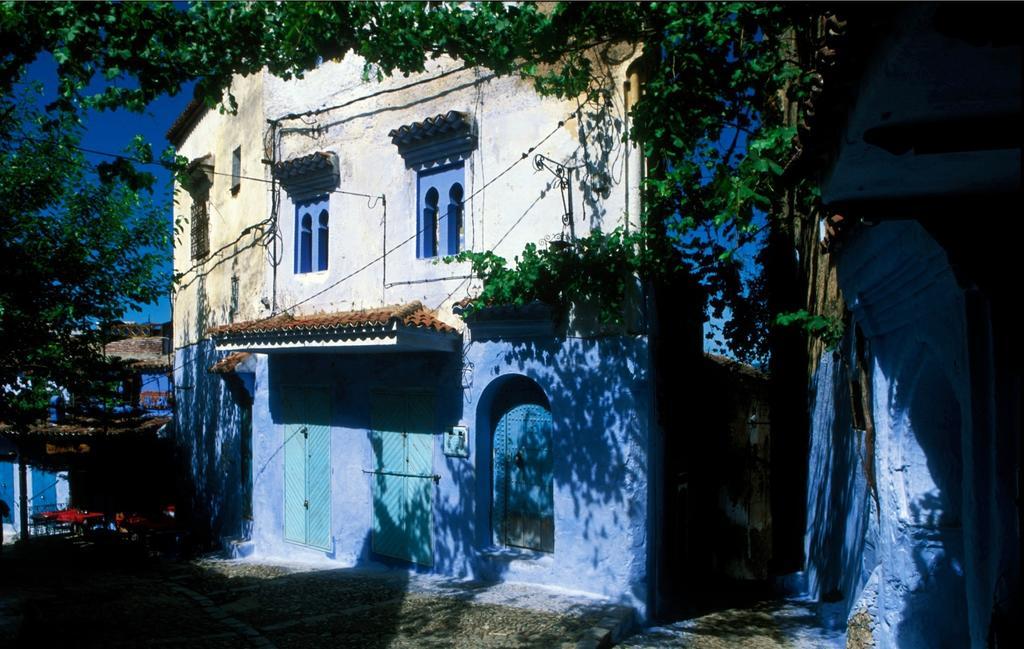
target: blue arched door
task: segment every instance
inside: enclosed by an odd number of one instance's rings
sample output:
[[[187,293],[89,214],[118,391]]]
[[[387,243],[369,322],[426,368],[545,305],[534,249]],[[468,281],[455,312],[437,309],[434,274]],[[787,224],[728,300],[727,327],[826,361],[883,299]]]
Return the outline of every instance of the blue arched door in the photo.
[[[542,406],[531,404],[514,406],[501,417],[496,427],[494,438],[494,488],[493,523],[496,535],[502,544],[549,552],[554,551],[552,423],[550,412]]]

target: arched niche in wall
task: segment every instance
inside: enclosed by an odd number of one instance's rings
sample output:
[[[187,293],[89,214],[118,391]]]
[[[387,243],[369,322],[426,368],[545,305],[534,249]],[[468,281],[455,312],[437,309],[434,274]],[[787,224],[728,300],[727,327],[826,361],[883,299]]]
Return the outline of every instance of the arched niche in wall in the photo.
[[[553,429],[549,400],[539,385],[525,376],[513,375],[498,378],[486,389],[487,397],[479,406],[485,412],[478,412],[478,420],[485,423],[490,444],[490,526],[492,541],[497,545],[549,552],[554,550],[553,469],[554,464]],[[478,456],[479,469],[484,469],[486,459]]]

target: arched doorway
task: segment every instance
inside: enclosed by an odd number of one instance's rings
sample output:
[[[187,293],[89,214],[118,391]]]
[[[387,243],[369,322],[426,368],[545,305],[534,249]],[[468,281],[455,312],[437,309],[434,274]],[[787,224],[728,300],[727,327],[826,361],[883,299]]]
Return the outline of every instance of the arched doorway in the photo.
[[[495,541],[501,545],[554,552],[552,419],[547,399],[539,387],[524,377],[515,377],[502,386],[492,405],[491,416],[493,435],[492,471],[493,483],[492,529]]]

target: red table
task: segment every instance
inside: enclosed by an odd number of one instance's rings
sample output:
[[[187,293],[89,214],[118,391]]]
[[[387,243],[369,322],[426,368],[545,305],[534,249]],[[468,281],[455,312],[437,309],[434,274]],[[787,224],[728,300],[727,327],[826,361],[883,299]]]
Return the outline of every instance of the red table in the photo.
[[[78,525],[83,525],[86,521],[104,519],[104,514],[97,512],[90,512],[72,508],[63,510],[43,512],[36,516],[43,521],[51,521],[59,523],[70,523]]]

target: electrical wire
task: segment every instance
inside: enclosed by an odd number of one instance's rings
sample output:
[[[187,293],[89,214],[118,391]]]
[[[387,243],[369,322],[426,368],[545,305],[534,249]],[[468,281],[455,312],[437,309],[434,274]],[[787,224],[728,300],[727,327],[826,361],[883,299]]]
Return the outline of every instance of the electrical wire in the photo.
[[[280,311],[278,313],[286,313],[303,304],[307,303],[355,276],[389,255],[416,238],[425,231],[425,227],[417,230],[414,234],[397,244],[366,264],[328,286]],[[583,108],[578,108],[564,120],[560,120],[555,128],[534,145],[530,147],[497,175],[485,183],[471,194],[461,201],[464,210],[466,202],[482,192],[488,187],[510,171],[524,160],[528,159],[531,153],[537,148],[541,146],[564,126],[565,122],[575,117]],[[511,229],[494,245],[496,246],[506,239]],[[521,217],[512,227],[516,227],[521,222],[523,217]],[[269,316],[265,321],[275,316]]]
[[[270,315],[251,323],[265,322],[279,315],[287,313],[313,300],[354,277],[418,237],[425,231],[425,227],[419,229],[408,237],[365,264],[318,291]],[[579,116],[583,109],[582,104],[564,119],[559,121],[555,127],[535,144],[529,148],[500,172],[462,200],[461,205],[464,209],[467,202],[484,191],[529,157],[537,148],[541,146],[557,133],[564,126],[566,122]],[[61,143],[63,147],[75,149],[87,153],[123,159],[145,165],[155,165],[172,169],[172,164],[161,161],[147,161],[129,155],[107,152],[71,144]],[[333,189],[332,193],[355,196],[365,198],[369,201],[375,199],[386,203],[386,198],[383,194],[375,195]],[[221,172],[212,172],[216,175],[229,176],[273,185],[276,181],[247,176],[242,176]],[[529,208],[490,249],[492,251],[521,223]],[[468,280],[464,280],[456,289],[457,291]],[[39,141],[41,139],[28,137],[24,138]]]

